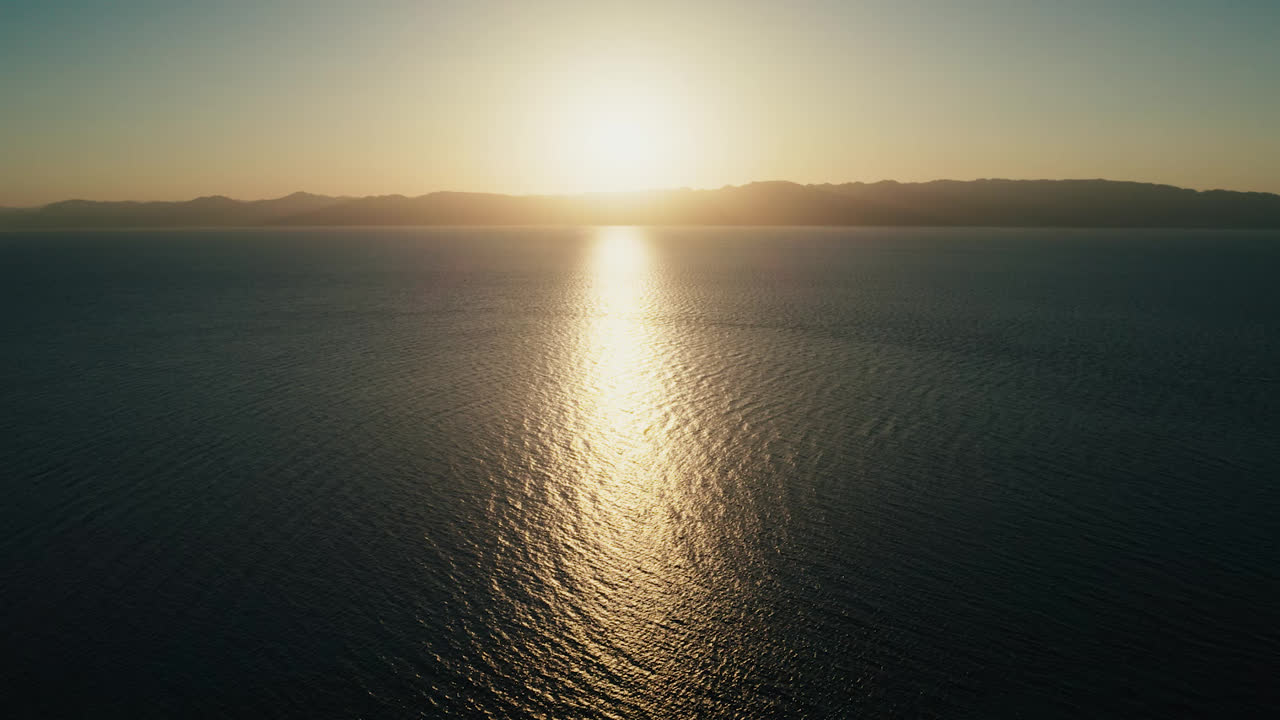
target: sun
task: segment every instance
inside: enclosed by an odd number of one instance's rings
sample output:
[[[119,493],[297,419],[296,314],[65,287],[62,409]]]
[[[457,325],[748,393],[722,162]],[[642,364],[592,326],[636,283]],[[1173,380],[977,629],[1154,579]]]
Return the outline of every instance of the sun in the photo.
[[[610,98],[599,101],[585,112],[581,120],[578,153],[584,185],[597,190],[624,190],[651,187],[662,181],[664,165],[671,161],[672,139],[659,108],[650,101]]]
[[[693,132],[686,101],[687,93],[676,79],[643,63],[619,64],[580,62],[575,71],[546,84],[535,105],[547,109],[535,142],[545,160],[546,172],[554,178],[553,185],[565,192],[607,192],[653,189],[671,186],[687,174],[693,153],[689,152]]]

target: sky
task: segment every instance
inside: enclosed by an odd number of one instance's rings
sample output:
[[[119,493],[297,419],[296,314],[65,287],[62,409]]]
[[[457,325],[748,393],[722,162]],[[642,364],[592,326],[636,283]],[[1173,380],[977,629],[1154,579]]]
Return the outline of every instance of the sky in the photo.
[[[984,178],[1103,178],[1167,183],[1186,187],[1280,192],[1280,0],[843,0],[648,2],[328,0],[93,0],[0,2],[0,206],[29,206],[68,198],[173,200],[216,194],[252,200],[304,191],[334,195],[419,194],[440,190],[527,193],[593,192],[664,187],[712,187],[779,178],[803,183]]]

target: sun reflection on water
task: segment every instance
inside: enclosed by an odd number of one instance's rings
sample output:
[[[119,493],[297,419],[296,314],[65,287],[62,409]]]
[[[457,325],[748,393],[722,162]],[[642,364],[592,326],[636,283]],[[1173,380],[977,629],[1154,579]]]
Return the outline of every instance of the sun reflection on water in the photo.
[[[663,404],[662,363],[649,317],[651,283],[649,250],[642,229],[627,227],[602,228],[593,252],[591,292],[593,306],[586,332],[585,422],[581,438],[587,450],[586,468],[593,497],[593,515],[603,521],[597,529],[613,537],[599,536],[595,539],[616,546],[631,546],[644,528],[661,488],[654,483],[661,474],[658,441]]]
[[[584,613],[585,624],[579,628],[595,659],[620,674],[646,684],[678,674],[682,653],[671,646],[672,617],[681,611],[682,599],[694,589],[680,556],[681,473],[677,471],[680,450],[670,430],[670,364],[655,317],[658,308],[653,249],[642,228],[616,227],[599,230],[586,265],[589,276],[580,348],[579,421],[573,460],[572,540],[565,545],[565,569],[575,577],[575,584],[599,600]]]

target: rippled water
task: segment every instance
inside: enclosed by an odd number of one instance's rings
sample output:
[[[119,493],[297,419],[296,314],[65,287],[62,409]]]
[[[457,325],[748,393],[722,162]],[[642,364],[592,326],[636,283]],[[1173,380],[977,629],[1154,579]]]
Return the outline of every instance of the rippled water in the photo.
[[[2,701],[20,715],[578,718],[1256,715],[1275,707],[1274,670],[1280,647],[1280,235],[1146,230],[560,229],[225,231],[0,235],[0,409],[0,627],[6,657]]]

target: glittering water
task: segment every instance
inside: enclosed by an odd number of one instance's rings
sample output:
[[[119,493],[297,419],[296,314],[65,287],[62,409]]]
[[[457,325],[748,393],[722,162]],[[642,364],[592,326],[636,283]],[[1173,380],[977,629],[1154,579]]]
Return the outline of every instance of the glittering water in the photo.
[[[1147,231],[604,228],[558,229],[230,231],[0,235],[0,478],[0,628],[6,660],[0,698],[20,716],[575,717],[915,717],[1252,715],[1276,707],[1273,672],[1280,649],[1280,237],[1273,234]]]

